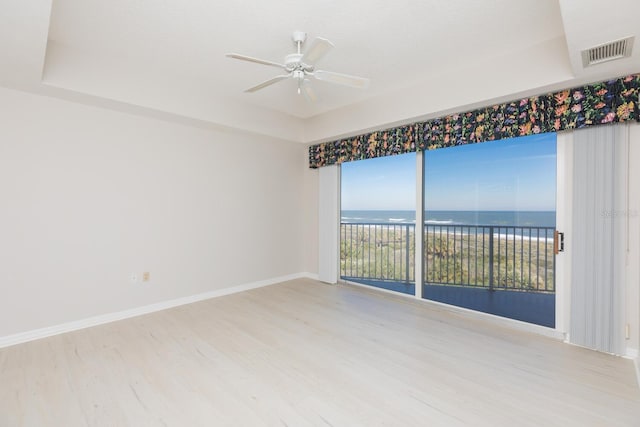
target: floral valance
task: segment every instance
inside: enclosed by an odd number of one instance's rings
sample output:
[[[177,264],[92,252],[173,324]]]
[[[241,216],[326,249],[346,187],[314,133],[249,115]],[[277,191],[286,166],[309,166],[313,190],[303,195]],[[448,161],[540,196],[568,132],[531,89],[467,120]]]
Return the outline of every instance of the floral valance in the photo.
[[[616,79],[497,105],[426,121],[311,146],[309,150],[309,166],[314,168],[351,161],[406,153],[509,138],[547,132],[555,132],[617,122],[640,121],[640,108],[638,104],[638,96],[640,92],[640,73]]]

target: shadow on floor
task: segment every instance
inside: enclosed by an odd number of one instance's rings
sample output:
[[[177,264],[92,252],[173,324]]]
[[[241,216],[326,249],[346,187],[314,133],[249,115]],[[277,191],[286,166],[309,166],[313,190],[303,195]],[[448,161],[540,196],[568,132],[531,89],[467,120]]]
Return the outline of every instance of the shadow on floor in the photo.
[[[551,328],[555,328],[555,293],[549,293],[503,290],[489,290],[485,288],[478,288],[462,286],[427,284],[423,286],[423,298],[447,304],[518,320]],[[358,283],[411,295],[415,295],[415,284],[411,283],[361,279],[348,277],[342,277],[343,280]]]

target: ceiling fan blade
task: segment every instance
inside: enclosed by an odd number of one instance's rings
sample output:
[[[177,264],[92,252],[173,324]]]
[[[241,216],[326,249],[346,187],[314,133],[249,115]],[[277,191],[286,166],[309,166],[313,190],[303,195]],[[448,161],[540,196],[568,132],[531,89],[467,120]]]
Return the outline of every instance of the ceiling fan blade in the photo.
[[[308,64],[314,64],[318,61],[330,50],[335,46],[328,40],[323,38],[317,37],[313,42],[310,47],[307,51],[302,57],[301,62]]]
[[[302,86],[302,91],[303,95],[307,101],[313,103],[317,101],[317,97],[315,93],[311,87],[309,83],[310,83],[309,80],[305,79]]]
[[[288,75],[280,75],[275,77],[249,89],[245,90],[245,92],[252,93],[264,88],[281,81],[289,78],[291,74],[286,74]]]
[[[230,58],[251,62],[260,64],[265,65],[272,66],[284,69],[287,67],[283,64],[280,64],[272,61],[264,60],[251,57],[244,55],[233,53],[229,53],[225,55]]]
[[[346,74],[318,70],[313,73],[313,75],[316,79],[327,82],[339,84],[356,88],[365,89],[369,86],[370,80],[366,78],[348,75]]]

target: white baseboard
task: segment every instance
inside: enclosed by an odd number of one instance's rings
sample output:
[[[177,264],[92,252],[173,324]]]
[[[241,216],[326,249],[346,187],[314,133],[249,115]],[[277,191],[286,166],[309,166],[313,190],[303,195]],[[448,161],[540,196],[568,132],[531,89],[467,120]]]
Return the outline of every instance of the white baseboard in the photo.
[[[630,359],[634,360],[638,358],[640,355],[639,349],[627,348],[624,357]]]
[[[0,337],[0,348],[6,347],[64,333],[134,317],[204,300],[219,297],[301,278],[317,279],[317,274],[309,273],[298,273],[235,286],[216,290],[200,294],[180,298],[126,310],[97,316],[16,334]]]
[[[321,280],[319,278],[319,274],[315,273],[302,273],[302,275],[301,277],[312,279],[317,281]]]
[[[640,355],[637,349],[633,349],[635,350],[627,350],[627,354],[624,357],[633,361],[635,369],[638,386],[640,389]]]

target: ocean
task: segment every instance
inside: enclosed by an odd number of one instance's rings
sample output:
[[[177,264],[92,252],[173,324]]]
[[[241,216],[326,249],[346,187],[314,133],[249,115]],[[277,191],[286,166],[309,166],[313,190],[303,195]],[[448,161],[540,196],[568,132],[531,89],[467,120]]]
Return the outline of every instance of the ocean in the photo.
[[[425,211],[424,218],[425,224],[434,224],[504,226],[537,227],[555,227],[556,211]],[[415,223],[415,211],[397,210],[342,210],[341,215],[341,223],[369,223],[398,224]]]

